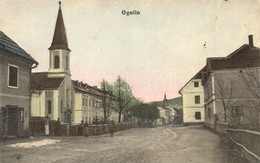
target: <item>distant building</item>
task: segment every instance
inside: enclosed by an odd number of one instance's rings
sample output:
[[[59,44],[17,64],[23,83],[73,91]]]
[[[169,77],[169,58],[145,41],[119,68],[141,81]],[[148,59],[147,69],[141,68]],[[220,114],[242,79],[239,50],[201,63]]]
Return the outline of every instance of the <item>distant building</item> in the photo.
[[[160,114],[160,118],[157,121],[157,125],[165,125],[170,124],[174,122],[174,118],[176,113],[176,109],[175,109],[172,107],[168,105],[168,100],[166,96],[166,92],[164,95],[164,97],[163,101],[155,102],[151,102],[155,104],[156,104]]]
[[[183,104],[183,123],[186,124],[200,124],[204,123],[204,94],[203,87],[201,84],[201,71],[200,71],[193,77],[181,88],[179,92],[182,96]]]
[[[39,64],[32,57],[17,44],[11,39],[0,30],[0,75],[1,73],[0,82],[0,137],[11,136],[24,136],[28,135],[29,129],[30,107],[30,98],[29,87],[30,81],[31,69],[35,68]]]
[[[245,44],[226,57],[208,58],[207,63],[205,68],[202,72],[202,83],[204,88],[205,100],[205,124],[210,127],[215,127],[216,121],[226,123],[231,125],[235,125],[246,126],[249,128],[255,126],[259,128],[260,124],[259,120],[260,112],[258,109],[260,105],[259,79],[260,73],[260,49],[253,45],[253,37],[249,35],[249,44]]]

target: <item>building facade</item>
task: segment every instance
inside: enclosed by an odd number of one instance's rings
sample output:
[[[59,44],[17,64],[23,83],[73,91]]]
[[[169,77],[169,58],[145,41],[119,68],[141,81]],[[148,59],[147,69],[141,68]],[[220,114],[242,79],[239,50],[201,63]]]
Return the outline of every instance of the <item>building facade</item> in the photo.
[[[183,104],[183,123],[186,124],[200,124],[204,123],[204,92],[203,87],[201,84],[201,74],[200,72],[196,74],[193,78],[184,85],[179,92],[182,96]]]
[[[10,38],[2,32],[0,30],[0,72],[1,76],[0,81],[0,133],[0,137],[11,136],[24,136],[28,135],[29,131],[30,105],[30,96],[29,89],[30,81],[31,69],[35,68],[38,64],[32,57]]]
[[[77,81],[73,81],[74,93],[74,99],[75,103],[74,108],[74,122],[76,123],[80,123],[81,121],[86,122],[90,124],[100,123],[104,123],[105,119],[105,115],[106,116],[107,122],[112,121],[118,121],[118,113],[117,113],[112,109],[116,106],[117,98],[110,93],[100,89],[96,87],[89,86],[88,84]]]
[[[250,44],[246,44],[242,46],[238,49],[226,57],[212,58],[208,58],[206,67],[202,73],[202,77],[205,97],[205,124],[212,128],[216,127],[216,121],[226,123],[230,125],[234,125],[245,126],[250,128],[255,126],[259,126],[260,111],[258,110],[260,102],[259,82],[260,68],[260,49],[253,46],[252,41],[250,41]],[[251,35],[248,40],[252,39]]]

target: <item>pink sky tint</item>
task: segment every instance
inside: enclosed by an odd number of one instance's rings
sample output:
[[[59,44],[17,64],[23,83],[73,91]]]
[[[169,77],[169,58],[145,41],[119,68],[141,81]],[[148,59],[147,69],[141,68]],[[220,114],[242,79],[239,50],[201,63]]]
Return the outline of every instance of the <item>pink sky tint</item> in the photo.
[[[178,90],[205,65],[207,57],[220,57],[226,56],[244,44],[248,42],[248,34],[254,34],[254,45],[260,47],[260,23],[256,20],[260,20],[260,5],[259,1],[238,0],[234,1],[214,0],[138,0],[130,0],[126,1],[116,0],[72,0],[62,0],[62,11],[67,32],[68,42],[71,52],[70,58],[72,79],[83,81],[91,85],[99,85],[103,78],[113,83],[119,75],[129,83],[135,96],[147,102],[162,99],[165,91],[169,99],[178,96]],[[0,29],[15,41],[41,64],[33,71],[48,71],[49,61],[49,54],[48,49],[52,40],[58,9],[58,1],[48,0],[19,0],[15,1],[5,0],[0,0]],[[122,10],[138,10],[142,14],[129,16],[122,15]],[[202,47],[207,41],[207,48]]]

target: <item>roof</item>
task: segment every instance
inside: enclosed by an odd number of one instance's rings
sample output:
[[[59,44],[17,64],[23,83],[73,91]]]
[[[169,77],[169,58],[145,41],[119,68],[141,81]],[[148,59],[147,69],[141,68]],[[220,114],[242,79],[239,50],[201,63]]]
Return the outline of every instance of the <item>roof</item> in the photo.
[[[196,73],[197,74],[193,76],[183,87],[179,90],[179,94],[181,94],[181,92],[188,84],[191,80],[196,79],[202,79],[202,71],[204,71],[206,67],[205,65],[200,71]]]
[[[85,83],[77,81],[78,80],[72,80],[72,83],[75,90],[85,93],[89,93],[94,95],[101,96],[101,97],[108,96],[116,100],[118,98],[110,93],[110,92],[102,90],[96,87],[93,87]]]
[[[256,47],[251,47],[250,45],[246,44],[245,44],[239,48],[226,57],[208,58],[207,59],[207,65],[206,65],[208,70],[220,70],[224,69],[241,68],[260,67],[260,49]]]
[[[63,19],[61,7],[61,2],[59,2],[59,7],[56,23],[53,39],[51,44],[51,48],[50,46],[49,50],[60,49],[70,50],[68,46],[67,36],[66,35],[66,31]]]
[[[0,49],[2,49],[10,52],[13,53],[13,54],[18,56],[29,60],[36,64],[38,64],[38,62],[33,58],[23,49],[15,42],[4,33],[1,30],[0,32]]]
[[[31,84],[30,89],[33,90],[47,90],[58,89],[62,82],[64,78],[48,78],[48,72],[38,72],[40,73],[36,72],[38,73],[32,73],[31,76]]]

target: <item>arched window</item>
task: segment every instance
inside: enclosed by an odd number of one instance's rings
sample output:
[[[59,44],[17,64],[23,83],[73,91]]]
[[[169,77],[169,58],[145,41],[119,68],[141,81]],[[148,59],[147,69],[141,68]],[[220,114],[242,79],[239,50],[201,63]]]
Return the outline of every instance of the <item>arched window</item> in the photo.
[[[66,58],[66,70],[69,70],[69,60],[67,55]]]
[[[54,68],[60,68],[60,60],[59,56],[56,55],[54,58]]]
[[[51,106],[51,100],[48,100],[47,102],[48,114],[51,114],[52,109]]]

